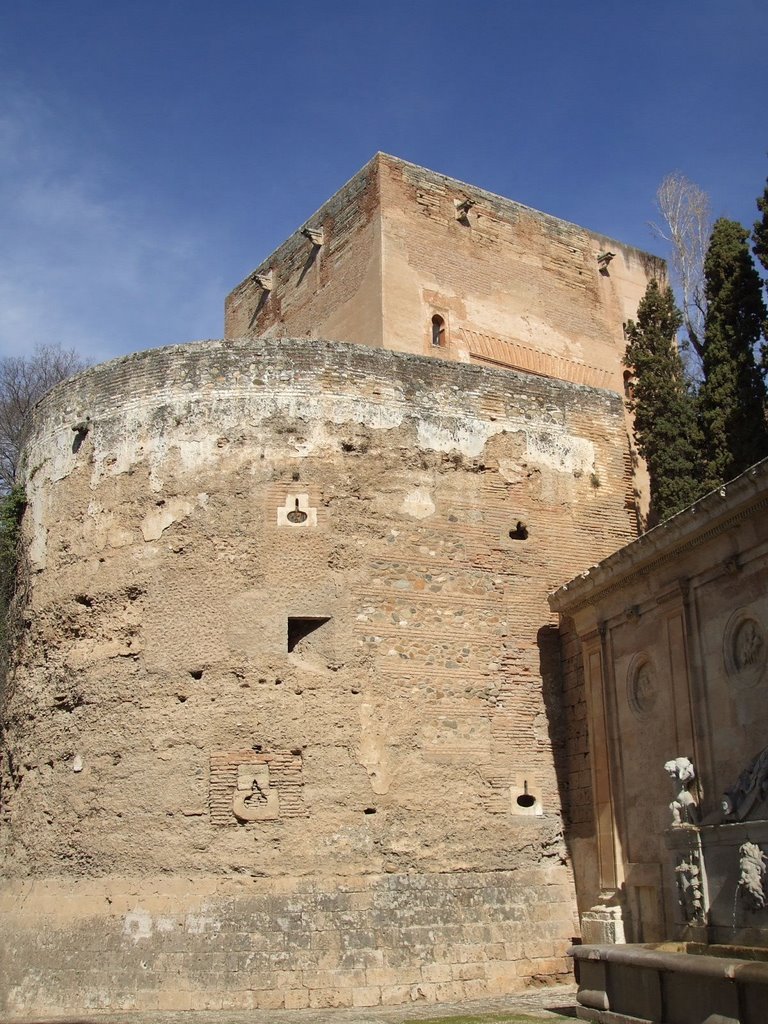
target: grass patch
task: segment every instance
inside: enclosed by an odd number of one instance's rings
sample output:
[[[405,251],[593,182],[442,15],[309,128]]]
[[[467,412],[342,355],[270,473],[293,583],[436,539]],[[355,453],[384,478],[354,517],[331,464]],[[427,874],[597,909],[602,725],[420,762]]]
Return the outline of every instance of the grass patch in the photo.
[[[511,1012],[512,1013],[497,1012],[468,1015],[454,1015],[436,1018],[404,1019],[403,1024],[550,1024],[559,1022],[572,1023],[573,1017],[566,1017],[554,1012],[544,1014],[534,1011],[529,1013]]]

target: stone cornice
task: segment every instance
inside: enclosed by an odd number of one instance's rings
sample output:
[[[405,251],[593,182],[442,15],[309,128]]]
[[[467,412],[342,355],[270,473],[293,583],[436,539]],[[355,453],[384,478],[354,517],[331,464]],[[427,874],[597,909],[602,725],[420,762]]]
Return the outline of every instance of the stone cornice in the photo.
[[[768,507],[768,459],[764,459],[728,483],[704,496],[693,504],[652,529],[550,594],[548,600],[552,611],[573,614],[581,608],[622,588],[628,577],[647,576],[657,568],[719,535],[759,510]]]

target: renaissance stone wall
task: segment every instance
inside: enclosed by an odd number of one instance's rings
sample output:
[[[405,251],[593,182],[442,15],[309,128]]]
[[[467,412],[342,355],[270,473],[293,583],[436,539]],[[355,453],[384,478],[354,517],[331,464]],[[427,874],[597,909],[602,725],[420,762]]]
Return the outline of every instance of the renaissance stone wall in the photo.
[[[319,341],[241,340],[160,349],[108,363],[57,387],[35,410],[26,452],[25,554],[18,603],[19,633],[4,706],[7,729],[2,794],[5,1015],[80,1011],[88,1007],[326,1006],[456,998],[506,990],[563,975],[576,911],[555,760],[565,733],[552,658],[554,623],[546,592],[632,536],[623,412],[618,395],[538,377]]]
[[[642,942],[676,938],[762,945],[768,944],[768,915],[762,890],[768,835],[766,721],[766,688],[768,684],[768,518],[768,460],[764,460],[559,589],[549,601],[562,615],[567,692],[573,691],[585,721],[595,831],[580,829],[577,794],[573,792],[573,846],[581,907],[591,899],[596,906],[594,942],[616,934],[617,919],[627,940]],[[745,842],[756,844],[755,900],[740,879]],[[676,759],[692,762],[694,775],[680,778]],[[579,737],[572,731],[572,755],[577,756]]]

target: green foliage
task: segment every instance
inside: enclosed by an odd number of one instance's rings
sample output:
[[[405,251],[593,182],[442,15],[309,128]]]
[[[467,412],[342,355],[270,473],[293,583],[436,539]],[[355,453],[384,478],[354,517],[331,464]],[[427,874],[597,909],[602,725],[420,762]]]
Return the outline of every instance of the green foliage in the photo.
[[[12,593],[15,575],[16,557],[21,519],[26,507],[26,497],[24,489],[21,485],[16,485],[0,501],[0,584],[3,594]]]
[[[767,182],[762,196],[757,199],[757,207],[763,217],[754,223],[752,235],[754,255],[767,273],[768,271],[768,182]],[[762,349],[762,364],[764,371],[768,369],[768,346],[764,342]],[[763,325],[763,336],[768,342],[768,318]],[[763,284],[768,290],[768,279]]]
[[[18,485],[0,499],[0,666],[4,668],[6,659],[8,638],[8,618],[9,606],[14,593],[16,578],[20,524],[26,505],[25,489]]]
[[[649,524],[669,517],[688,505],[703,493],[699,452],[702,440],[697,424],[695,402],[686,378],[682,361],[675,339],[683,318],[675,304],[671,288],[662,288],[652,279],[638,308],[637,322],[629,321],[626,330],[628,341],[624,362],[634,370],[635,382],[628,406],[635,416],[634,429],[638,449],[647,463],[651,487],[651,508]]]
[[[511,1011],[507,1013],[503,1012],[480,1013],[467,1015],[453,1015],[436,1018],[407,1018],[402,1024],[425,1024],[425,1019],[431,1024],[544,1024],[551,1021],[555,1024],[562,1021],[566,1024],[574,1018],[565,1017],[553,1011],[547,1010],[540,1013],[536,1011],[524,1012]]]
[[[762,216],[754,225],[752,234],[754,254],[764,269],[768,272],[768,182],[767,180],[763,195],[757,199],[757,206]]]
[[[768,454],[768,431],[765,418],[765,389],[754,357],[766,316],[760,280],[749,253],[747,233],[738,222],[719,218],[714,226],[705,262],[705,282],[707,305],[702,364],[705,377],[699,395],[700,420],[704,435],[704,451],[709,486],[715,486],[734,477]]]

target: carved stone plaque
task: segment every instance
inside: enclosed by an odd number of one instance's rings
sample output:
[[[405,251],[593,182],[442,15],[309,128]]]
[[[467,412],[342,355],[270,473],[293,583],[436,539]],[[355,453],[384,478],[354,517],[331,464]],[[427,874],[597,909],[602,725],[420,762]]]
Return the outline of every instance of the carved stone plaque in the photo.
[[[270,821],[279,822],[288,818],[306,816],[303,800],[302,755],[286,751],[260,752],[248,749],[210,754],[210,794],[209,798],[211,821],[214,825],[231,826]]]
[[[277,508],[277,525],[282,526],[310,528],[317,526],[317,508],[311,506],[309,495],[305,493],[292,492],[286,496],[284,505]]]
[[[276,788],[270,788],[269,764],[238,765],[236,787],[233,796],[233,812],[239,821],[252,821],[273,820],[279,818],[279,798]]]

